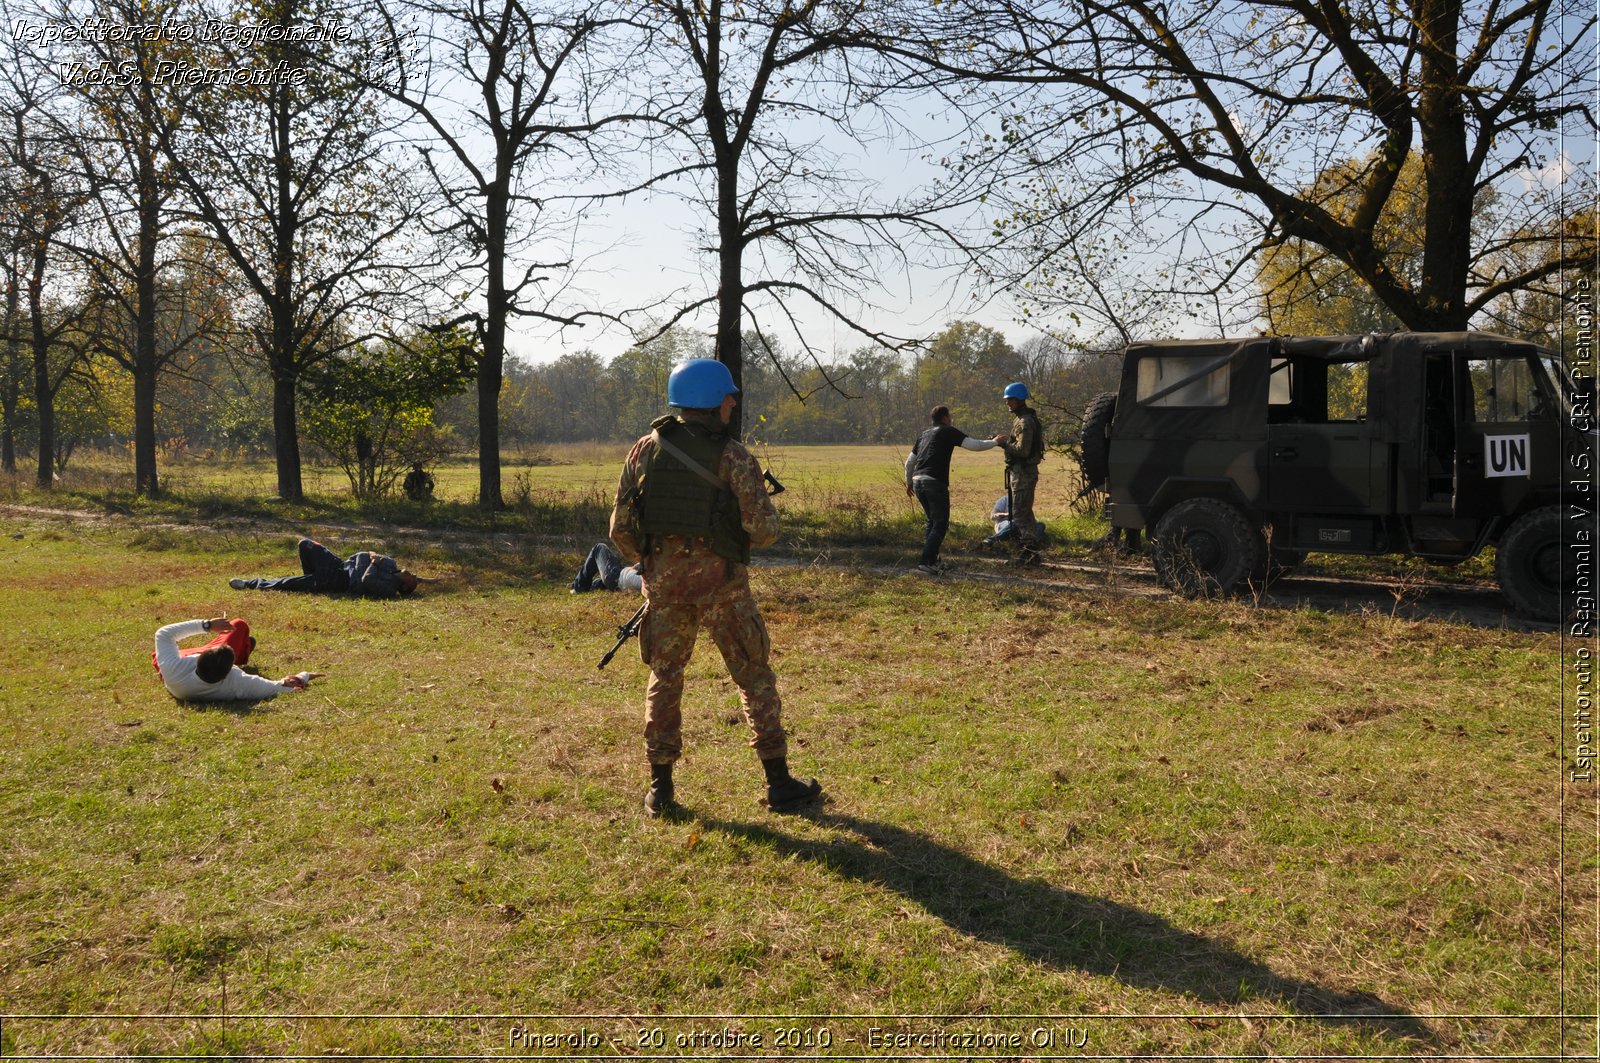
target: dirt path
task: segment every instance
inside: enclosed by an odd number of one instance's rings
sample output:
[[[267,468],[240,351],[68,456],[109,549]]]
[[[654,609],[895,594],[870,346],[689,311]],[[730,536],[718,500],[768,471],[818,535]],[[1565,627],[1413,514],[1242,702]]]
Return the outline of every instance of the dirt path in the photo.
[[[1555,623],[1532,620],[1513,613],[1496,587],[1485,584],[1446,583],[1405,577],[1390,580],[1296,573],[1282,579],[1252,602],[1262,608],[1283,610],[1309,608],[1332,612],[1368,613],[1408,620],[1432,620],[1497,630],[1552,632],[1560,627]],[[1167,598],[1171,593],[1160,585],[1148,561],[1141,558],[1106,561],[1058,559],[1027,570],[1011,569],[993,557],[964,559],[948,574],[928,578],[909,566],[851,560],[837,551],[826,561],[768,554],[753,562],[760,567],[798,567],[814,565],[869,572],[888,577],[971,581],[1113,597]],[[347,534],[382,544],[398,542],[442,548],[458,543],[513,545],[511,537],[556,549],[585,548],[571,536],[535,535],[520,531],[437,528],[318,521],[297,523],[232,517],[202,524],[139,518],[130,514],[70,510],[0,503],[0,518],[36,519],[101,527],[136,521],[142,526],[191,533]]]
[[[1265,594],[1244,599],[1261,608],[1279,610],[1305,609],[1390,616],[1400,619],[1451,622],[1484,629],[1535,632],[1556,632],[1559,624],[1528,619],[1513,612],[1496,586],[1421,580],[1413,577],[1386,579],[1296,573],[1278,580]],[[1020,571],[986,558],[961,563],[944,576],[928,577],[906,567],[874,567],[873,572],[923,579],[972,580],[1003,585],[1023,585],[1087,595],[1119,597],[1166,598],[1172,593],[1162,586],[1147,559],[1139,558],[1105,562],[1090,560],[1051,560],[1038,567]]]

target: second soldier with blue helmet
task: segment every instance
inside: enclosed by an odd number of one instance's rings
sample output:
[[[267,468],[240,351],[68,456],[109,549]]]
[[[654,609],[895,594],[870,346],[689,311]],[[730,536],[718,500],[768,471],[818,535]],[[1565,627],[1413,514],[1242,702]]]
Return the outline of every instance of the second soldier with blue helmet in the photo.
[[[1023,565],[1036,564],[1039,560],[1039,542],[1033,508],[1039,473],[1038,467],[1044,456],[1045,450],[1042,427],[1036,413],[1026,403],[1031,396],[1026,384],[1014,381],[1004,389],[1003,396],[1014,417],[1010,437],[1002,437],[1001,446],[1005,454],[1007,495],[1009,499],[1009,512],[1020,546],[1016,562]]]

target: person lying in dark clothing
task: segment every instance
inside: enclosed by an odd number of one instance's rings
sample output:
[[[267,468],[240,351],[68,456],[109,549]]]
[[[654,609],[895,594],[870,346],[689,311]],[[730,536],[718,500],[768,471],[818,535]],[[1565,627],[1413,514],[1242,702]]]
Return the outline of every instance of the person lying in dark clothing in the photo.
[[[301,538],[297,547],[303,574],[271,578],[233,578],[228,583],[234,589],[276,590],[309,593],[346,593],[371,598],[386,599],[413,594],[420,580],[416,574],[400,567],[393,558],[371,551],[361,551],[343,560],[314,539]]]

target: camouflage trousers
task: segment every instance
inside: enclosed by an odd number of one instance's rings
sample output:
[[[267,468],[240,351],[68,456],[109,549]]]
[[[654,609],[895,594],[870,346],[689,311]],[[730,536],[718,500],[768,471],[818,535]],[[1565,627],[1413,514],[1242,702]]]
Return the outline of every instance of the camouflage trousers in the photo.
[[[1033,509],[1038,477],[1038,466],[1013,465],[1006,469],[1006,478],[1010,520],[1023,547],[1036,549],[1038,545],[1037,524]]]
[[[743,713],[752,733],[751,745],[762,760],[786,756],[786,736],[781,720],[781,706],[774,673],[769,663],[770,640],[756,601],[749,592],[709,605],[651,603],[640,629],[641,658],[652,669],[646,697],[645,737],[648,760],[654,764],[671,764],[682,755],[681,708],[685,669],[702,626],[710,633],[740,691]]]

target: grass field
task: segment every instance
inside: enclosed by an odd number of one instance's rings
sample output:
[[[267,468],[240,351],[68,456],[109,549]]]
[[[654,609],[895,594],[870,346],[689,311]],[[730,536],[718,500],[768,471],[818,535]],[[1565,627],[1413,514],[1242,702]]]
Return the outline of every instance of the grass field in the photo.
[[[565,583],[602,521],[619,455],[601,447],[507,472],[527,508],[494,524],[414,537],[395,524],[321,533],[333,547],[386,546],[446,581],[403,603],[230,592],[229,576],[291,571],[293,531],[372,515],[329,496],[295,510],[238,498],[253,469],[177,468],[167,503],[132,503],[105,479],[38,496],[11,484],[14,501],[133,511],[110,518],[0,515],[0,815],[0,1055],[606,1056],[946,1058],[1594,1056],[1596,791],[1567,782],[1562,638],[1357,614],[1142,599],[959,579],[932,581],[839,563],[830,548],[855,536],[904,562],[918,526],[888,447],[773,451],[791,531],[755,582],[770,627],[796,771],[819,776],[830,800],[817,815],[777,818],[760,807],[760,774],[720,660],[704,640],[690,669],[679,823],[641,816],[643,668],[631,646],[603,673],[593,667],[633,603],[614,595],[569,596]],[[328,671],[312,690],[241,708],[177,705],[148,668],[149,635],[160,623],[225,611],[251,619],[263,672]],[[979,534],[999,483],[997,460],[957,455],[958,553]],[[1039,506],[1046,520],[1091,535],[1060,487]],[[471,469],[442,476],[442,515],[471,496]]]
[[[99,454],[78,460],[53,493],[40,497],[25,477],[0,481],[0,499],[43,504],[77,504],[89,508],[193,519],[245,515],[294,520],[364,519],[416,526],[483,526],[488,519],[477,512],[478,471],[475,463],[459,459],[435,469],[437,503],[426,508],[395,499],[358,505],[348,497],[348,481],[338,468],[308,466],[303,477],[307,503],[293,507],[269,500],[276,492],[276,474],[271,462],[193,455],[161,469],[166,499],[154,502],[134,496],[132,474],[124,455]],[[888,539],[901,541],[922,522],[920,508],[903,490],[903,449],[890,446],[758,448],[758,458],[786,487],[784,506],[792,540],[821,535],[833,544]],[[627,445],[567,444],[524,455],[507,455],[502,468],[502,493],[511,510],[499,523],[582,537],[602,534]],[[996,455],[958,452],[952,464],[952,514],[958,536],[966,529],[979,537],[989,533],[988,515],[996,498],[1004,494],[1003,463]],[[1047,459],[1035,512],[1054,528],[1084,535],[1101,532],[1070,504],[1079,487],[1075,469],[1057,454]]]

